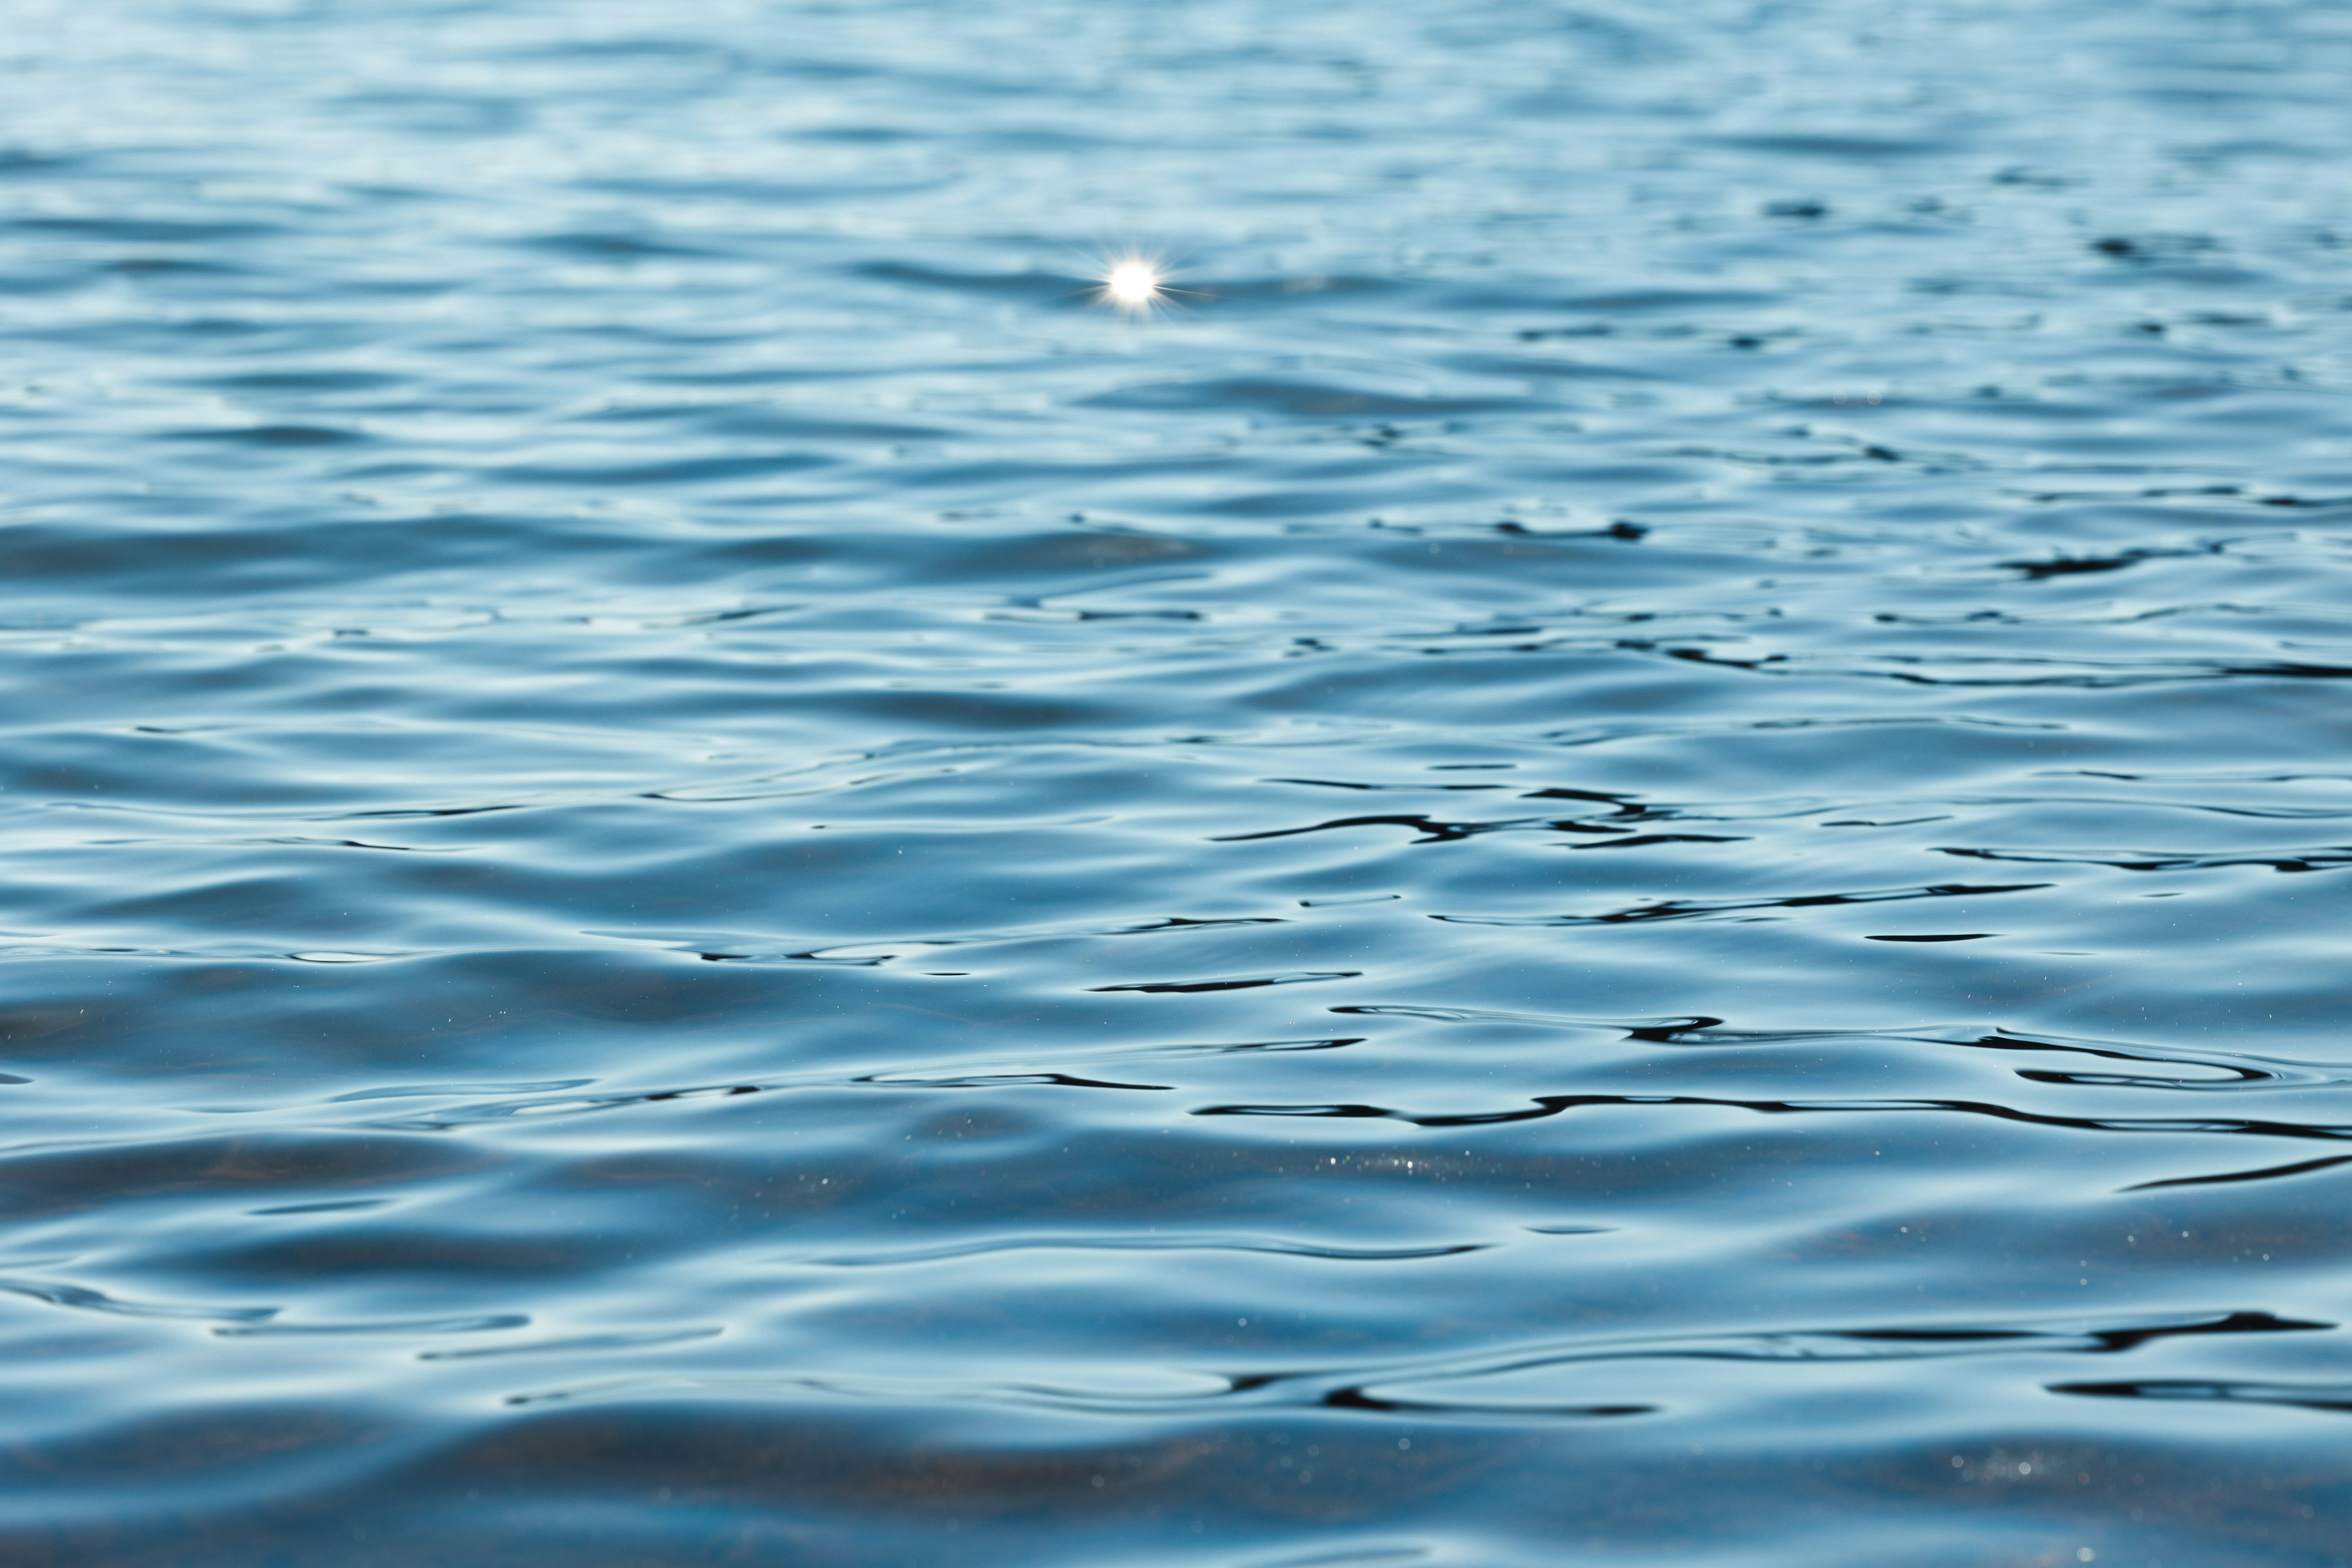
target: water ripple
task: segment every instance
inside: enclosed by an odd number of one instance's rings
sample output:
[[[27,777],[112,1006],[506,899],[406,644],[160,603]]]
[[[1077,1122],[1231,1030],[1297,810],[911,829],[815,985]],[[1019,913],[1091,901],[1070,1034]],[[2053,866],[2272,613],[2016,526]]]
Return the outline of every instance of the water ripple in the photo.
[[[2337,877],[2352,859],[2341,691],[2352,664],[2343,14],[2324,5],[2092,5],[1304,7],[497,0],[405,9],[27,2],[0,41],[0,1134],[1,1562],[36,1564],[1249,1563],[2333,1563],[2342,1553],[2332,1416],[2352,1404],[2343,1312],[2352,1090]],[[1096,281],[1131,253],[1164,279],[1154,311],[1102,310]]]

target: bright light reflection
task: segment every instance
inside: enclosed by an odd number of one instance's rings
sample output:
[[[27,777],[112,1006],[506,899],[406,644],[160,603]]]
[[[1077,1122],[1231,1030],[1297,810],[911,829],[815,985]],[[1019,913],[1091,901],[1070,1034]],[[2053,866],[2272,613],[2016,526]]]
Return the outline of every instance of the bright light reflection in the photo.
[[[1101,282],[1105,300],[1124,310],[1138,311],[1148,309],[1160,299],[1162,285],[1159,272],[1152,263],[1139,257],[1129,256],[1113,262]]]

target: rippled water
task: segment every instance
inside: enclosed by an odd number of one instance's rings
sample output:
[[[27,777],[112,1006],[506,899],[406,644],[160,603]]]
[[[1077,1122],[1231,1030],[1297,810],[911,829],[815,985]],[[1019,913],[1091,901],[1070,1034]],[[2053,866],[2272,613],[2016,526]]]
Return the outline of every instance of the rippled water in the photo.
[[[2337,1564],[2352,1549],[2352,1066],[2344,874],[2352,864],[2351,11],[2328,4],[282,4],[10,0],[0,33],[0,1560],[30,1565],[621,1564]],[[1159,249],[1184,292],[1134,320],[1093,304],[1088,281],[1128,245]]]

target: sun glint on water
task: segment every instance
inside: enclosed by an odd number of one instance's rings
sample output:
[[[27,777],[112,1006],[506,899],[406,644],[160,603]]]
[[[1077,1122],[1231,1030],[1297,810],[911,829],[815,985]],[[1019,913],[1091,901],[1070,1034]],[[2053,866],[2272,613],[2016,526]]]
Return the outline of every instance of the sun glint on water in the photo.
[[[1114,262],[1102,280],[1103,296],[1109,302],[1126,311],[1146,310],[1160,298],[1162,287],[1160,272],[1151,262],[1139,257],[1129,256]]]

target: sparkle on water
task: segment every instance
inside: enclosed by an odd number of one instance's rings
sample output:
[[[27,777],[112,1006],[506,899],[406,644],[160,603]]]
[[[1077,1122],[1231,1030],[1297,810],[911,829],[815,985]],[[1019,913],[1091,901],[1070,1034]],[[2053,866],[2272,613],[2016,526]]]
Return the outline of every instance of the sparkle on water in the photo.
[[[1108,300],[1124,310],[1138,310],[1148,308],[1160,298],[1162,287],[1159,272],[1152,263],[1141,258],[1127,257],[1113,263],[1103,280],[1104,294]]]

